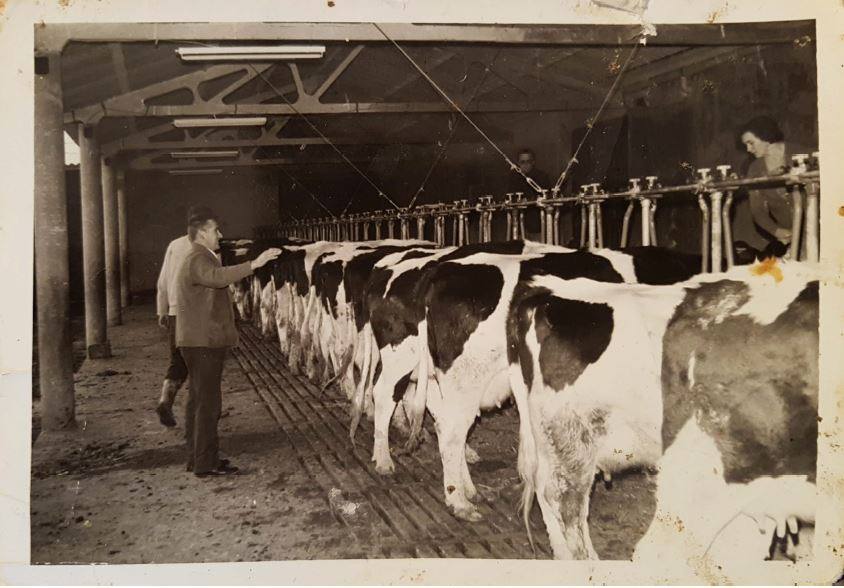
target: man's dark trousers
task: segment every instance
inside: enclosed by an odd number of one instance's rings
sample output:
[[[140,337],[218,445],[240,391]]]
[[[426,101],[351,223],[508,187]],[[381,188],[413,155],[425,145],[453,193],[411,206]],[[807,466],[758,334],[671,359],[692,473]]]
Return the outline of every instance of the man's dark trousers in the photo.
[[[180,347],[181,352],[187,366],[189,375],[189,394],[186,412],[185,432],[188,452],[188,467],[195,473],[203,473],[219,468],[219,444],[217,428],[222,406],[221,389],[221,379],[227,348],[193,347]]]
[[[165,379],[178,383],[179,387],[185,381],[188,375],[188,371],[183,357],[176,345],[176,317],[170,314],[167,318],[170,352],[170,362],[166,374]]]

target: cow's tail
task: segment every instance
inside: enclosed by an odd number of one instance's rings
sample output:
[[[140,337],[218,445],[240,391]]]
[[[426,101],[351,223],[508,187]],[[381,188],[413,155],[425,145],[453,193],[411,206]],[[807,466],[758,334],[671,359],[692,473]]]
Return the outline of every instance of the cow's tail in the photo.
[[[370,360],[372,345],[372,334],[368,322],[364,328],[358,335],[358,341],[362,338],[364,353],[360,382],[356,387],[351,401],[350,438],[354,445],[356,431],[359,424],[364,407]],[[346,370],[353,369],[352,365],[358,345],[352,347],[347,353],[351,361],[347,365],[344,361],[344,367],[340,373],[345,373]]]
[[[528,385],[524,379],[520,365],[516,363],[510,363],[509,368],[510,385],[518,408],[519,418],[519,432],[518,471],[523,484],[522,494],[520,504],[524,522],[531,547],[535,550],[529,519],[533,503],[535,491],[535,480],[538,464],[537,448],[533,433],[530,409],[528,401]]]
[[[419,335],[417,370],[417,380],[414,392],[409,398],[406,394],[403,403],[409,422],[410,433],[405,446],[405,451],[410,453],[418,444],[424,420],[429,382],[432,373],[431,366],[430,351],[428,343],[427,319],[420,322],[418,331]]]
[[[354,356],[354,349],[350,348],[345,351],[340,360],[340,366],[336,373],[322,386],[321,391],[323,393],[343,374],[350,368],[350,365]]]

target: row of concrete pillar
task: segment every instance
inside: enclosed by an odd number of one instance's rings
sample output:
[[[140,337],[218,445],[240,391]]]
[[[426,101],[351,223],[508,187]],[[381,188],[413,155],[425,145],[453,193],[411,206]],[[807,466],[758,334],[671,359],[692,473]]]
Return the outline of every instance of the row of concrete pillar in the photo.
[[[60,55],[37,56],[35,83],[35,269],[39,371],[38,375],[42,402],[42,428],[53,430],[73,425],[75,418],[71,335],[69,324],[69,254],[64,152],[64,112],[61,88]],[[123,172],[116,169],[115,162],[101,156],[95,127],[79,125],[81,203],[86,352],[89,358],[106,358],[111,356],[107,327],[121,324],[122,310],[129,302],[127,248],[127,211]]]

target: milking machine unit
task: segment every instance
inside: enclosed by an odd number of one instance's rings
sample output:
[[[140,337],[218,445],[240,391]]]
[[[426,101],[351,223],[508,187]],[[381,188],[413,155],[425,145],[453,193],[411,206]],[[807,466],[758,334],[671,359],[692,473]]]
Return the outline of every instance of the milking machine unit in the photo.
[[[425,239],[428,218],[432,220],[434,241],[439,246],[469,244],[472,240],[469,233],[470,215],[478,215],[478,242],[492,241],[494,214],[501,212],[506,216],[506,239],[523,239],[525,235],[525,212],[530,207],[537,207],[540,213],[541,241],[557,245],[563,240],[560,231],[560,215],[563,206],[573,205],[580,208],[580,247],[591,249],[604,247],[602,204],[615,198],[628,201],[621,226],[621,247],[628,246],[632,218],[638,201],[641,215],[641,245],[657,245],[655,214],[658,201],[667,197],[696,198],[701,212],[701,234],[702,272],[719,272],[734,265],[733,239],[730,214],[736,191],[740,189],[784,188],[789,191],[793,203],[792,237],[787,256],[792,259],[819,261],[819,196],[820,188],[819,153],[793,155],[787,174],[741,179],[726,165],[698,169],[695,183],[663,187],[656,176],[629,179],[627,189],[620,192],[606,192],[599,183],[581,184],[579,193],[568,196],[561,195],[559,190],[543,190],[535,200],[528,200],[523,192],[505,193],[503,200],[497,200],[491,195],[480,196],[472,205],[467,198],[387,211],[381,210],[330,217],[293,220],[279,226],[278,234],[317,240],[360,240],[389,238],[410,239],[412,223],[415,219],[417,238]],[[452,231],[445,229],[450,222]]]

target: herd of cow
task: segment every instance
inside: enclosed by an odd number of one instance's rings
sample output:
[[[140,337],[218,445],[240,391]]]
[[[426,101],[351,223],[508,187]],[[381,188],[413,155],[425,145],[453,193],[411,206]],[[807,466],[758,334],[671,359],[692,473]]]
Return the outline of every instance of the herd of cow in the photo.
[[[224,243],[223,263],[239,263],[271,246],[284,250],[277,259],[231,289],[239,315],[260,324],[264,336],[276,338],[292,369],[325,386],[336,381],[349,401],[351,442],[362,414],[374,420],[373,462],[380,475],[393,472],[388,431],[391,424],[404,430],[409,451],[421,440],[426,412],[433,418],[442,463],[444,499],[455,516],[470,522],[481,518],[468,465],[480,458],[467,444],[467,433],[484,410],[499,406],[512,396],[520,414],[518,468],[522,481],[525,522],[536,496],[556,559],[597,559],[588,530],[589,501],[596,474],[608,484],[613,473],[639,467],[656,471],[656,513],[633,558],[719,556],[762,560],[779,544],[798,542],[798,520],[805,530],[814,524],[818,380],[818,282],[814,267],[771,259],[718,274],[699,274],[700,258],[654,247],[585,251],[523,241],[440,248],[426,241],[309,242],[281,239]]]

